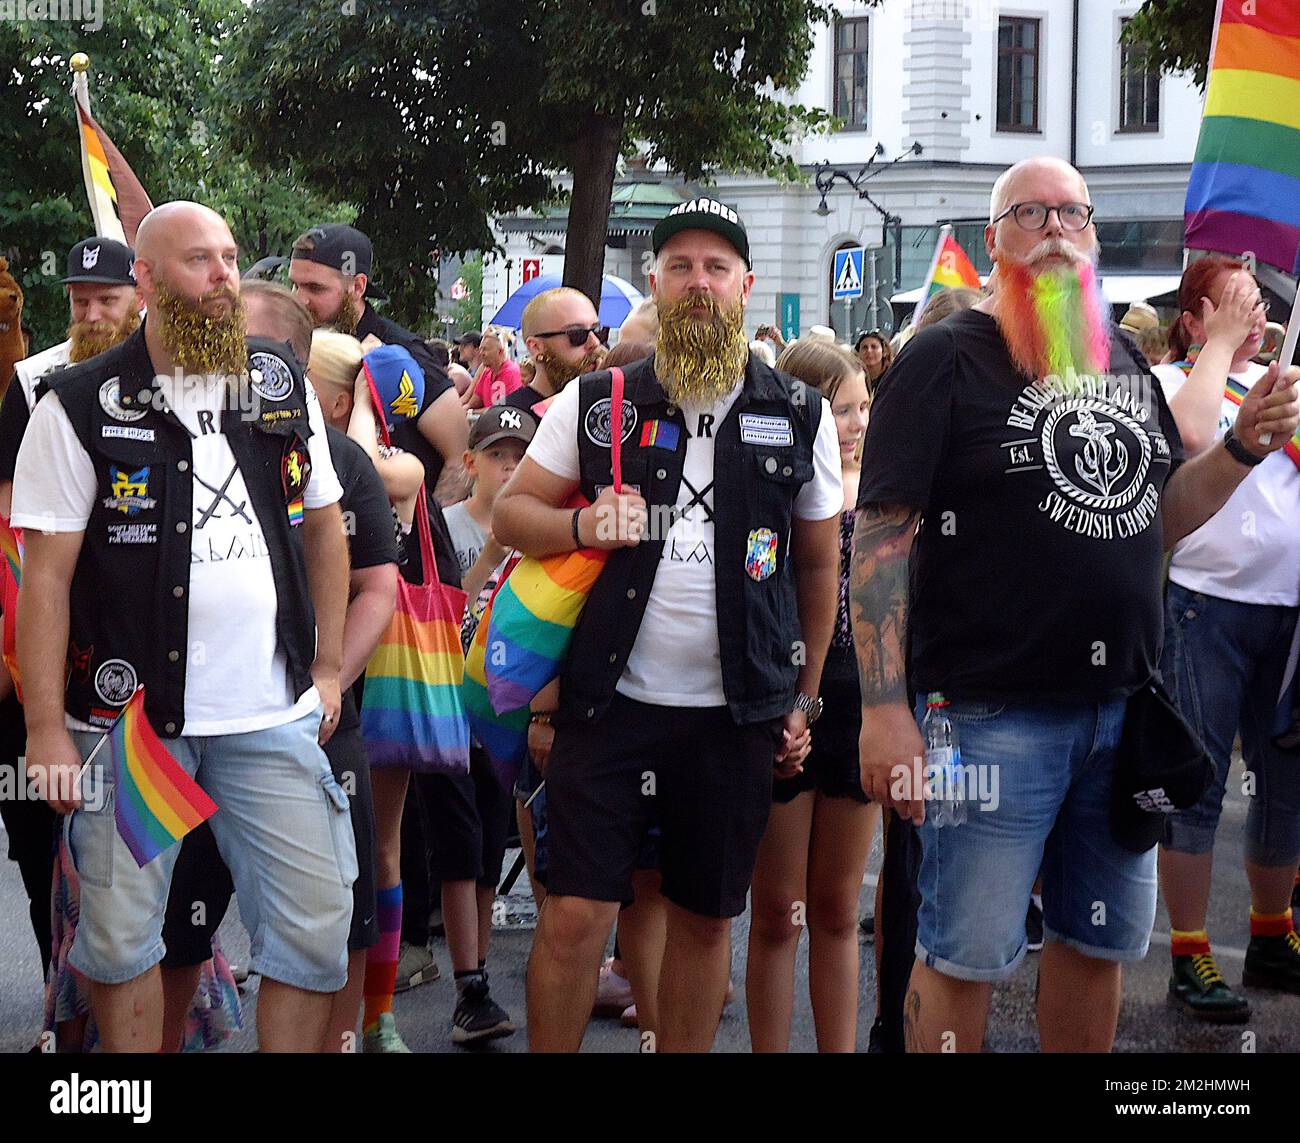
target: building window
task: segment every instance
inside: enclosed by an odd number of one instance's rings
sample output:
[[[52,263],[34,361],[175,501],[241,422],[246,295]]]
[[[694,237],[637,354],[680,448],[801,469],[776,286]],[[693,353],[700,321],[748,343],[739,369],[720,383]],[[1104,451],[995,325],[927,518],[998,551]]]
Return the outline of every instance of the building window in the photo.
[[[1119,132],[1154,132],[1159,130],[1160,90],[1160,71],[1149,64],[1145,45],[1126,42],[1120,38],[1120,73]],[[1124,18],[1121,22],[1121,35],[1129,20]]]
[[[1038,132],[1038,92],[1041,19],[1019,17],[1000,17],[998,31],[997,100],[997,130],[1002,131]]]
[[[833,114],[845,121],[844,130],[865,130],[867,126],[868,96],[868,18],[836,20],[835,26],[834,85]]]

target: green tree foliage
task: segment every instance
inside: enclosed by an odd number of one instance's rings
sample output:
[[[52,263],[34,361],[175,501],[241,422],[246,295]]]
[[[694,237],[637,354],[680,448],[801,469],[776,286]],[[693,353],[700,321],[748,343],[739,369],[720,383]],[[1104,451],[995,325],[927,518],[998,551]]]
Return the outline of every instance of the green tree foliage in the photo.
[[[483,258],[473,258],[462,264],[459,274],[460,279],[464,282],[468,292],[464,299],[451,301],[448,318],[458,330],[463,331],[480,328],[482,321],[483,289]]]
[[[0,171],[0,251],[8,256],[28,295],[23,319],[36,331],[35,346],[40,349],[60,339],[68,321],[67,303],[59,283],[69,246],[92,234],[93,224],[84,187],[68,59],[79,50],[89,54],[92,109],[155,203],[183,197],[207,203],[227,217],[248,262],[262,254],[284,250],[295,235],[316,220],[350,220],[355,209],[309,187],[287,163],[263,153],[234,154],[218,130],[228,62],[222,61],[223,44],[247,14],[241,0],[115,0],[103,6],[103,27],[94,31],[54,20],[11,21],[0,26],[0,57],[6,61],[0,81],[0,137],[7,160]]]
[[[376,243],[377,271],[392,294],[396,314],[408,318],[432,308],[431,251],[439,249],[460,253],[493,247],[486,217],[555,200],[555,172],[572,174],[565,280],[595,295],[599,289],[610,195],[616,158],[638,144],[690,179],[721,169],[749,169],[788,178],[798,174],[785,145],[829,120],[825,113],[792,105],[786,97],[806,72],[812,21],[827,19],[828,8],[817,0],[715,0],[706,6],[681,0],[374,0],[327,7],[255,0],[235,42],[229,109],[235,138],[289,157],[323,190],[337,188],[359,207],[358,224]]]
[[[1190,72],[1195,83],[1203,89],[1206,84],[1217,4],[1215,0],[1148,0],[1126,25],[1125,37],[1129,42],[1146,44],[1150,62],[1166,72]]]

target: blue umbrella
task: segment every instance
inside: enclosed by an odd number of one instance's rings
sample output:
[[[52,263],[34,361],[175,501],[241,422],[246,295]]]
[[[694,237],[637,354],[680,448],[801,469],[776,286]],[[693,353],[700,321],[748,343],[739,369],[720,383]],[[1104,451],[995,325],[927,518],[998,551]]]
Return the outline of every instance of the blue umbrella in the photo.
[[[613,328],[620,327],[634,308],[644,300],[644,296],[628,282],[614,275],[604,275],[602,282],[602,292],[598,315],[601,322]],[[520,328],[523,309],[532,298],[543,291],[559,287],[563,283],[559,274],[545,274],[532,279],[515,290],[492,318],[490,324],[516,330]]]

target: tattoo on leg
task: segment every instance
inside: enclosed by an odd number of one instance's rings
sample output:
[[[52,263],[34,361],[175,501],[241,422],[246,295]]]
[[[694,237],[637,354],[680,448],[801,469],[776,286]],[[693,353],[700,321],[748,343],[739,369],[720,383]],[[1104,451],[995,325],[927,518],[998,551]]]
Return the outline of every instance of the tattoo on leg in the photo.
[[[924,1052],[919,1026],[921,1008],[921,999],[917,990],[911,989],[906,997],[904,1005],[904,1031],[905,1051],[909,1054]]]

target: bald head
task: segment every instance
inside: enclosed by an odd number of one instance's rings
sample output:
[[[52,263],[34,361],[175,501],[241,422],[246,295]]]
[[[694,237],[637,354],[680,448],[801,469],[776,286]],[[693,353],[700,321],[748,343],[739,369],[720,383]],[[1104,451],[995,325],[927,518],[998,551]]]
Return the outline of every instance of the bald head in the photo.
[[[1039,197],[1034,189],[1022,192],[1023,188],[1037,188],[1046,182],[1059,185],[1062,181],[1071,185],[1069,193],[1073,201],[1090,202],[1089,192],[1083,176],[1068,161],[1050,156],[1041,156],[1020,161],[1009,168],[996,180],[991,193],[990,222],[1015,202]]]
[[[136,238],[136,274],[141,294],[152,309],[161,287],[193,302],[218,294],[227,295],[227,301],[218,309],[227,309],[239,293],[238,249],[227,223],[218,213],[198,203],[177,200],[156,207],[141,222]]]
[[[190,233],[208,228],[219,228],[233,246],[234,241],[226,222],[218,213],[201,204],[182,200],[161,204],[150,211],[141,222],[137,232],[135,247],[137,257],[146,260],[158,257],[161,252],[172,249]]]

